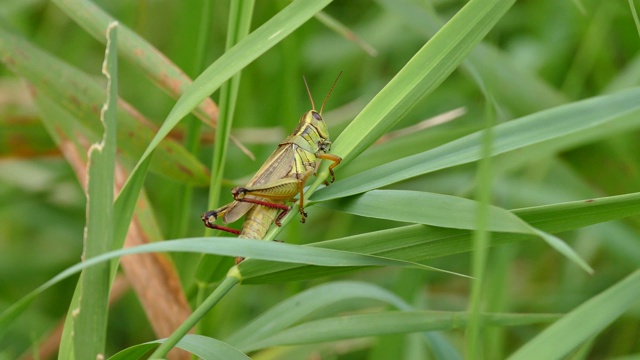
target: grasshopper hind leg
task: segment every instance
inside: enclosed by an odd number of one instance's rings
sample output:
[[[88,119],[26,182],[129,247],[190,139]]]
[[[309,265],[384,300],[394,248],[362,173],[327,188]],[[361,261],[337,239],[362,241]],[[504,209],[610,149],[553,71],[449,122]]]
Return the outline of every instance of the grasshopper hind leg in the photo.
[[[275,220],[276,221],[274,221],[277,226],[280,227],[282,226],[281,221],[289,212],[291,209],[291,207],[289,207],[285,210],[282,210]]]
[[[268,196],[268,194],[264,192],[263,193],[264,189],[254,189],[241,187],[237,187],[232,190],[232,195],[234,196],[234,200],[242,202],[250,203],[269,208],[282,210],[275,220],[275,224],[280,227],[282,218],[291,210],[291,207],[285,204],[266,201],[255,198],[246,197],[247,194],[262,196]]]
[[[237,235],[241,234],[239,230],[219,225],[214,223],[219,217],[225,213],[228,207],[226,206],[219,209],[207,211],[200,216],[205,226],[209,228],[224,231]]]

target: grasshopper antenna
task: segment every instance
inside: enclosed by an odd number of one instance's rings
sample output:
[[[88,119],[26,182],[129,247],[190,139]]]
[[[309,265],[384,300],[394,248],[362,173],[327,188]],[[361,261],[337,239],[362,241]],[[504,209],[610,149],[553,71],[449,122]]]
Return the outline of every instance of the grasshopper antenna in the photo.
[[[312,110],[316,111],[315,110],[315,106],[310,90],[307,82],[305,76],[303,76],[303,80],[309,97],[312,106]]]
[[[331,88],[322,104],[319,114],[321,115],[325,104],[330,96],[338,80],[342,73],[342,71],[340,71],[340,72],[336,78]],[[306,81],[305,82],[306,84]]]

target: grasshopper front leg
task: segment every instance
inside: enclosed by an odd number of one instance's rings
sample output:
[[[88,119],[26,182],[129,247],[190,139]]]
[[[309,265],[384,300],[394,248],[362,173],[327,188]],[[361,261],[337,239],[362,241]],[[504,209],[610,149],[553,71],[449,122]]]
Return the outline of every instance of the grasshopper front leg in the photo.
[[[296,194],[300,193],[300,213],[302,217],[302,221],[304,224],[307,215],[304,211],[303,200],[304,195],[303,190],[304,181],[294,178],[285,178],[264,185],[252,187],[237,187],[231,190],[235,201],[251,203],[271,208],[283,210],[275,220],[276,226],[281,226],[281,219],[290,211],[290,207],[282,203],[276,203],[276,201],[285,201],[294,198]],[[273,202],[262,200],[254,197],[264,198]],[[247,198],[246,194],[252,196]]]
[[[329,167],[328,169],[330,174],[332,178],[330,182],[326,180],[323,182],[327,186],[335,181],[335,175],[333,169],[337,166],[339,165],[342,160],[342,158],[338,156],[332,154],[322,153],[318,153],[317,152],[316,157],[320,159],[329,160],[333,162]]]

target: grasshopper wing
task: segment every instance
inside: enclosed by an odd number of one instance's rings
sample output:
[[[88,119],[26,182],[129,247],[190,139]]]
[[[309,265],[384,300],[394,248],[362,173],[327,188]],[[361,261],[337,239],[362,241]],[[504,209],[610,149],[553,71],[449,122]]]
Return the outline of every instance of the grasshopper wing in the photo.
[[[293,164],[295,164],[295,155],[294,144],[284,144],[279,146],[273,154],[269,157],[247,185],[246,188],[250,188],[256,186],[263,186],[279,180],[288,176],[292,169]],[[223,223],[230,223],[237,220],[249,211],[253,206],[260,206],[258,205],[246,202],[234,201],[234,205],[226,213],[223,218]],[[263,199],[267,201],[268,199]]]

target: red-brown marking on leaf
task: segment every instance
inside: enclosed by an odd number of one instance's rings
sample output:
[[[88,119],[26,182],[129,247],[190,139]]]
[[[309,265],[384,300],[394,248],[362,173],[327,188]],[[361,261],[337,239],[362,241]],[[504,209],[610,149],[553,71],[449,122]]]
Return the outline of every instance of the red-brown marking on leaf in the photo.
[[[29,82],[27,82],[27,90],[28,90],[30,95],[34,98],[38,96],[39,95],[38,88],[34,86]]]
[[[2,62],[9,66],[13,67],[14,66],[18,63],[17,62],[15,58],[9,55],[7,55],[2,58]]]
[[[74,103],[76,106],[80,107],[81,105],[81,104],[79,100],[76,96],[73,95],[69,95],[69,98],[73,104]]]
[[[119,107],[133,117],[139,122],[135,123],[138,125],[140,124],[147,127],[155,132],[158,130],[157,126],[138,111],[129,103],[119,98],[118,105]]]
[[[185,86],[191,83],[190,82],[186,82],[172,76],[168,76],[166,72],[162,71],[159,76],[160,83],[164,85],[174,97],[179,97],[183,91],[183,87],[187,87]]]
[[[178,163],[178,166],[179,170],[185,173],[190,176],[193,176],[193,172],[189,170],[189,169],[185,167],[181,164]]]

